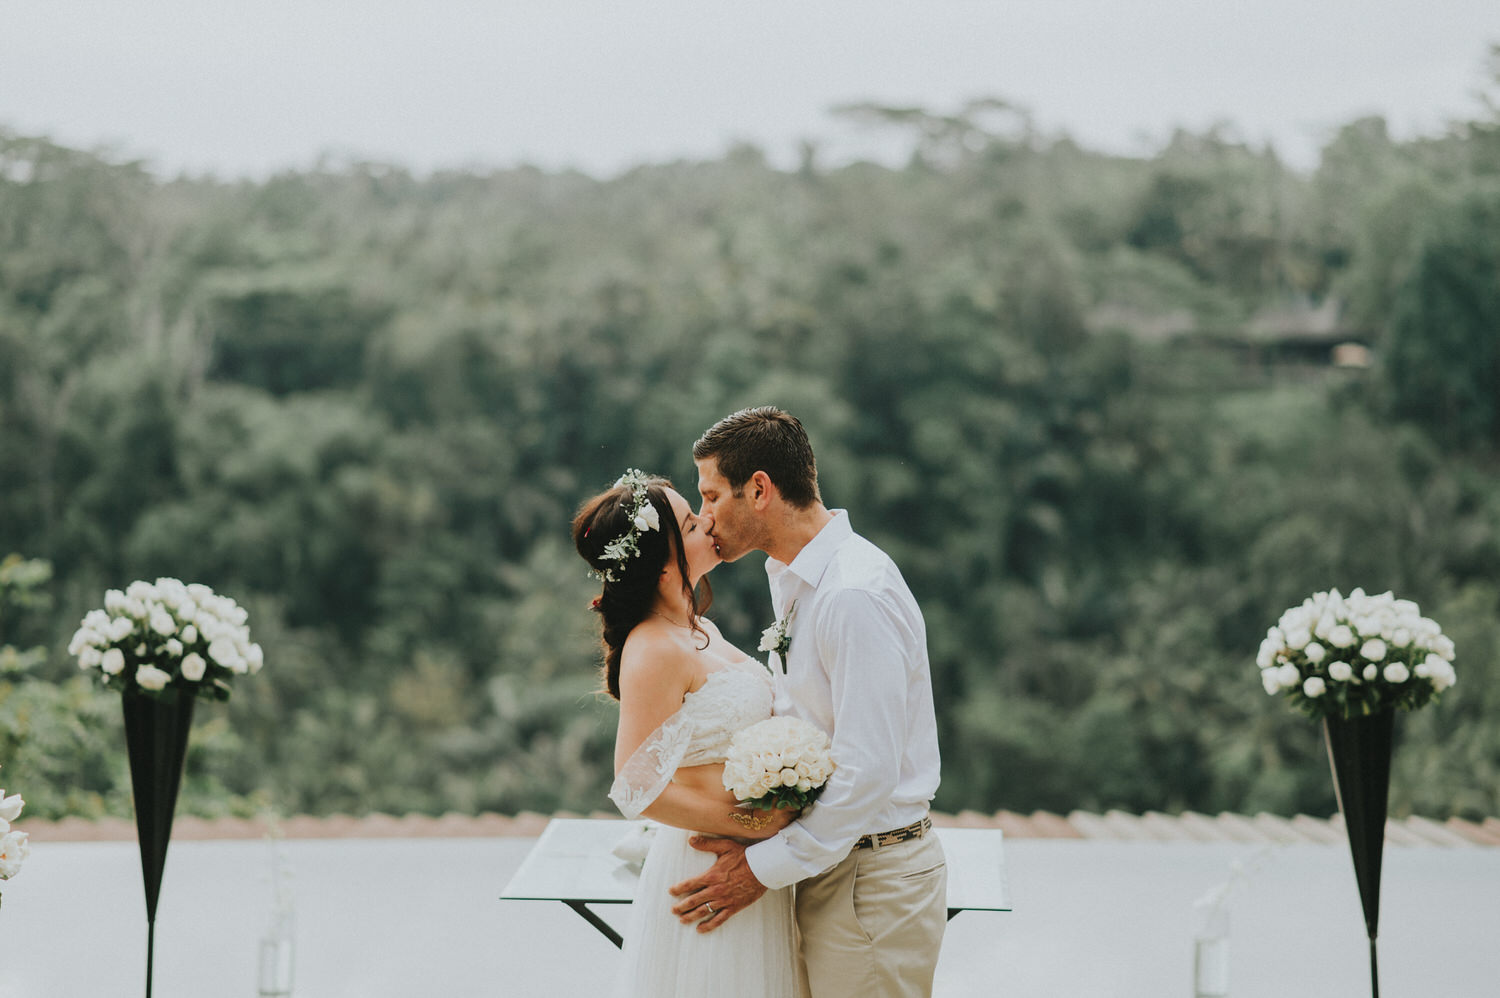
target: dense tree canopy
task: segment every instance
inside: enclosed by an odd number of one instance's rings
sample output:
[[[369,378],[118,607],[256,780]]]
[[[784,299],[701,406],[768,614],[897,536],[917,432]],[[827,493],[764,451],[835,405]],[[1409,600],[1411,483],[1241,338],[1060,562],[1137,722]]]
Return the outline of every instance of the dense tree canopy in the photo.
[[[163,574],[208,584],[245,604],[268,666],[226,705],[200,710],[182,806],[198,813],[600,809],[608,785],[614,709],[598,693],[590,582],[565,533],[574,508],[628,464],[673,475],[692,493],[691,441],[719,415],[772,401],[802,416],[819,456],[823,495],[897,558],[927,616],[947,766],[939,808],[1331,811],[1333,794],[1317,729],[1261,692],[1253,652],[1281,610],[1320,588],[1394,589],[1443,623],[1459,646],[1459,685],[1437,706],[1402,719],[1393,807],[1436,815],[1500,813],[1500,606],[1500,212],[1492,119],[1435,139],[1395,142],[1377,119],[1352,123],[1330,139],[1320,169],[1306,176],[1221,131],[1180,135],[1152,159],[1110,157],[1037,135],[1023,114],[981,101],[952,116],[907,109],[848,109],[914,137],[914,158],[899,170],[866,163],[779,171],[748,147],[713,161],[642,166],[610,180],[528,169],[421,176],[363,163],[247,181],[154,177],[142,167],[0,131],[0,555],[0,692],[0,761],[37,816],[129,809],[117,707],[65,660],[68,634],[108,588]],[[754,557],[715,572],[715,618],[749,648],[771,612]],[[1340,337],[1372,349],[1372,367],[1331,364]]]

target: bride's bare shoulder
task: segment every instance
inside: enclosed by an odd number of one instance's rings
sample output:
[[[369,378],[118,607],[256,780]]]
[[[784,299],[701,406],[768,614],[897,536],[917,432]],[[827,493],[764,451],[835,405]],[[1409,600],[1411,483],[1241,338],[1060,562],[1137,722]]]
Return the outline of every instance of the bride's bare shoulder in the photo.
[[[694,664],[692,655],[668,628],[655,625],[644,621],[630,632],[621,650],[620,673],[622,695],[632,688],[674,688],[680,686],[684,690],[690,687]]]

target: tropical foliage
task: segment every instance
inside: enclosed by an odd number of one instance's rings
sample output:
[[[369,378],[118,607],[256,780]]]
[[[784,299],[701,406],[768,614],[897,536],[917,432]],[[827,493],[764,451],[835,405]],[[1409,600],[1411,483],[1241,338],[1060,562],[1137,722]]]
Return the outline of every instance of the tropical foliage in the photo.
[[[67,657],[68,636],[105,590],[164,575],[236,594],[273,669],[199,714],[181,806],[192,813],[591,810],[607,807],[614,712],[598,690],[591,580],[568,544],[567,525],[579,501],[634,466],[694,483],[689,444],[718,416],[748,403],[775,402],[802,416],[819,455],[824,496],[896,557],[926,612],[947,759],[939,808],[1332,811],[1327,765],[1316,730],[1263,695],[1253,662],[1267,622],[1311,591],[1393,590],[1418,602],[1456,644],[1463,678],[1438,707],[1401,718],[1392,807],[1435,815],[1500,813],[1500,405],[1500,119],[1491,106],[1442,137],[1397,141],[1373,118],[1333,134],[1316,171],[1302,174],[1224,131],[1179,135],[1150,159],[1104,155],[1037,132],[1024,117],[990,101],[945,116],[863,107],[848,112],[914,136],[908,165],[820,164],[815,147],[790,171],[743,147],[712,161],[645,165],[610,179],[526,169],[419,176],[360,162],[247,181],[156,177],[143,166],[0,131],[0,553],[17,552],[0,570],[0,759],[37,817],[129,812],[118,704]],[[752,649],[771,612],[754,559],[715,572],[715,616],[728,635]]]

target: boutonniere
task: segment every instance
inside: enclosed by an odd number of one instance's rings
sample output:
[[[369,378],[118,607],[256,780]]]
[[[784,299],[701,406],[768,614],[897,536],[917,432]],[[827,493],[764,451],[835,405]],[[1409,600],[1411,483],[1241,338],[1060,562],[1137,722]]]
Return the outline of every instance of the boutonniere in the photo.
[[[789,630],[798,602],[794,600],[784,616],[763,631],[758,650],[776,654],[780,660],[783,673],[787,672],[787,655],[789,651],[791,639]],[[768,662],[767,669],[771,669]]]

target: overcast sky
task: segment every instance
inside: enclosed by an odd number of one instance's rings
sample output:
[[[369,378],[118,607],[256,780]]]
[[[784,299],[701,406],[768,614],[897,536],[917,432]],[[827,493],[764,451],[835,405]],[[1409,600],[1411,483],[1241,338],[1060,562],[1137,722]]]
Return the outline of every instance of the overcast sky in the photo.
[[[1067,132],[1086,146],[1149,155],[1178,125],[1198,130],[1226,120],[1249,142],[1270,142],[1293,165],[1311,167],[1328,132],[1364,114],[1384,114],[1399,136],[1437,132],[1447,121],[1477,117],[1488,45],[1500,41],[1499,0],[863,0],[0,0],[0,127],[148,161],[157,171],[256,175],[313,164],[320,154],[395,162],[416,169],[532,163],[609,175],[637,162],[716,156],[737,139],[753,142],[787,163],[804,137],[845,155],[869,146],[827,111],[837,103],[866,100],[951,111],[973,96],[999,96],[1025,106],[1045,133]]]

